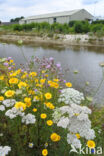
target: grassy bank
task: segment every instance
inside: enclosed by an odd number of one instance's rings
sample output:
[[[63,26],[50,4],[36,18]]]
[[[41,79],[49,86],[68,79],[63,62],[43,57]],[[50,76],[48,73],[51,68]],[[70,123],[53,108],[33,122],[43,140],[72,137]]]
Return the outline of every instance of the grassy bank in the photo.
[[[61,24],[57,23],[51,24],[45,22],[41,23],[35,23],[19,25],[19,24],[12,25],[6,26],[0,26],[0,30],[3,31],[15,31],[22,32],[20,31],[29,32],[27,31],[31,32],[31,31],[38,34],[38,33],[42,35],[44,34],[48,34],[49,37],[51,37],[55,34],[76,34],[81,33],[83,34],[90,33],[90,35],[94,35],[93,34],[99,37],[102,36],[104,36],[104,20],[98,20],[100,21],[95,21],[91,23],[90,23],[86,21],[72,21],[68,23],[70,24]]]

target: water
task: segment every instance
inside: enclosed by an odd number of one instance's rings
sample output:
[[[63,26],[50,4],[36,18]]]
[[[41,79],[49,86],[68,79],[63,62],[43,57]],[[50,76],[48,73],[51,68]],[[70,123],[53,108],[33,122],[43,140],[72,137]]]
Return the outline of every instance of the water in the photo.
[[[28,61],[31,57],[32,56],[37,56],[41,58],[44,56],[47,57],[54,57],[54,58],[56,62],[60,62],[62,65],[63,70],[67,69],[68,68],[69,70],[67,74],[65,74],[65,77],[67,81],[71,81],[73,83],[73,87],[79,90],[84,92],[87,96],[93,94],[93,90],[94,92],[97,88],[102,78],[102,69],[99,65],[99,63],[104,62],[104,49],[100,47],[83,47],[73,46],[66,48],[53,46],[41,46],[25,45],[21,47],[11,44],[5,44],[5,45],[1,43],[0,46],[0,57],[6,57],[10,56],[14,59],[17,66],[19,66],[19,64],[24,64],[27,62],[26,61],[24,57],[24,54]],[[100,106],[104,104],[104,83],[97,94],[94,99],[94,103],[96,103]],[[85,83],[86,81],[90,82],[90,85],[87,87],[85,87]],[[77,70],[80,72],[76,75],[72,72],[76,70]]]

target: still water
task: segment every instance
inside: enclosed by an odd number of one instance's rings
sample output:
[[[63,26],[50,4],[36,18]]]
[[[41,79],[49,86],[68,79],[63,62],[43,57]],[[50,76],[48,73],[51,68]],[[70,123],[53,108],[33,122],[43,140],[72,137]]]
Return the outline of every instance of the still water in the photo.
[[[16,66],[19,66],[21,64],[25,64],[26,62],[24,55],[28,60],[32,57],[30,56],[38,56],[39,58],[46,57],[54,57],[55,61],[56,62],[60,62],[62,66],[63,70],[68,69],[70,70],[66,73],[68,74],[65,73],[65,78],[67,81],[71,81],[73,83],[73,87],[79,90],[84,92],[87,96],[91,96],[93,93],[97,88],[101,81],[102,77],[102,69],[99,65],[99,63],[104,62],[104,48],[98,47],[82,47],[74,46],[63,48],[64,47],[48,46],[43,46],[29,45],[19,46],[11,44],[2,44],[1,42],[0,47],[0,57],[6,57],[10,56],[15,60]],[[100,106],[104,104],[104,82],[103,84],[98,92],[94,98],[94,103],[96,103]],[[80,72],[76,75],[72,72],[76,70],[77,70]],[[87,80],[90,84],[91,85],[87,86],[85,84]]]

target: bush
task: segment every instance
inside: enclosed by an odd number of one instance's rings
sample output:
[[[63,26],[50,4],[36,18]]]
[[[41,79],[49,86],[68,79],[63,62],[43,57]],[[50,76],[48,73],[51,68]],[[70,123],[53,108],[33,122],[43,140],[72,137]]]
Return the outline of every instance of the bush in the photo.
[[[74,29],[75,33],[82,33],[83,31],[83,26],[81,22],[76,22],[74,26]]]

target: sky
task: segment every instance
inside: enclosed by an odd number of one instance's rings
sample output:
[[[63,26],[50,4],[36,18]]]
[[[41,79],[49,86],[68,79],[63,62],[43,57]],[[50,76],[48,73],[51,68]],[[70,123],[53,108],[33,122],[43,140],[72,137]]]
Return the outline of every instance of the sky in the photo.
[[[36,15],[47,13],[49,13],[61,11],[67,11],[77,9],[81,9],[83,8],[90,12],[92,15],[99,16],[103,16],[104,18],[104,0],[0,0],[0,19],[3,23],[4,22],[10,21],[10,19],[22,16],[26,17]]]

